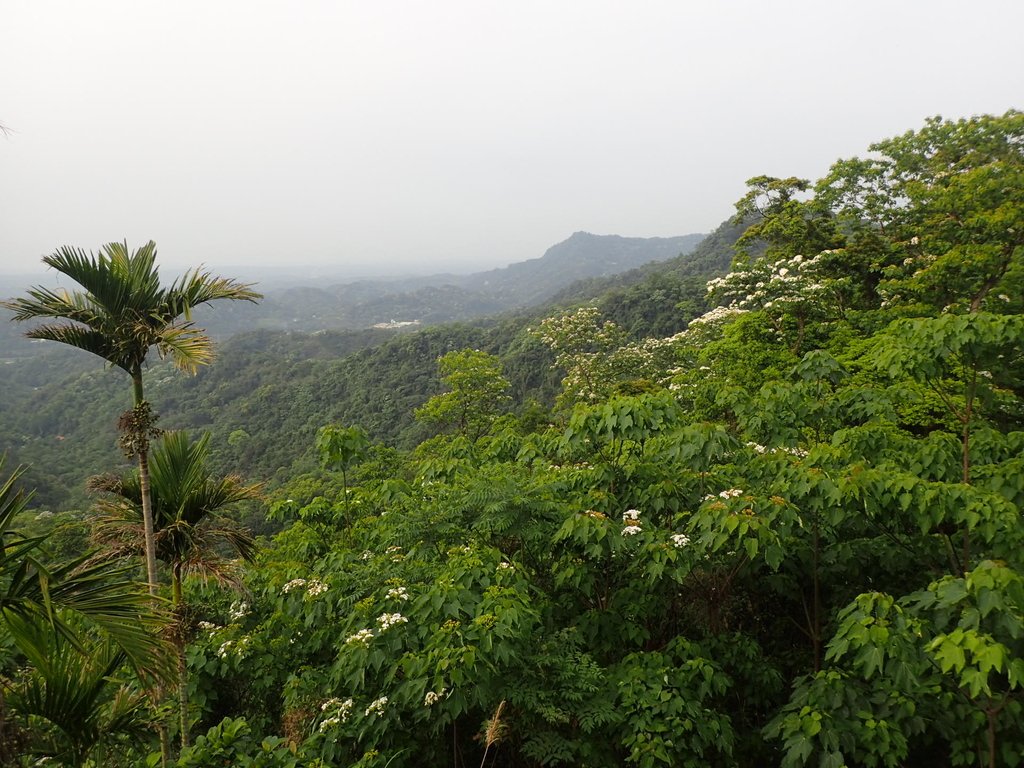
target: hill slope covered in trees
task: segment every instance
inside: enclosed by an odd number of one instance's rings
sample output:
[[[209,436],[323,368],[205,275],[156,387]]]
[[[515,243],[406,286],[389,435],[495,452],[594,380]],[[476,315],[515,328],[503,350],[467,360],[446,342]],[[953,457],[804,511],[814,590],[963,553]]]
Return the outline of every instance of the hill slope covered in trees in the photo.
[[[230,336],[220,344],[217,364],[190,379],[158,363],[147,374],[155,403],[159,401],[162,427],[211,429],[213,466],[277,482],[294,474],[296,467],[309,469],[312,434],[324,423],[360,424],[376,439],[407,449],[426,436],[412,419],[412,411],[438,390],[436,358],[450,351],[471,345],[505,357],[518,402],[551,401],[557,381],[551,369],[553,359],[537,342],[526,337],[525,329],[559,306],[595,302],[638,335],[680,330],[702,305],[705,280],[724,271],[731,257],[731,243],[711,237],[692,252],[705,276],[687,283],[674,277],[691,257],[678,251],[691,246],[693,237],[653,239],[602,237],[580,233],[550,249],[544,258],[474,277],[479,282],[541,283],[546,266],[564,264],[570,272],[591,254],[602,269],[611,269],[611,261],[677,254],[663,263],[664,274],[652,263],[646,272],[634,270],[622,277],[580,283],[559,296],[559,304],[546,304],[524,313],[400,334],[387,330],[299,332],[265,331]],[[87,504],[84,481],[99,468],[120,463],[113,428],[118,414],[128,406],[128,393],[116,371],[104,371],[93,357],[63,349],[24,345],[23,357],[0,369],[0,380],[8,395],[1,405],[0,451],[28,467],[23,481],[36,489],[37,503],[60,508]],[[223,306],[209,312],[252,314],[259,308]],[[497,279],[495,275],[522,271],[527,276]],[[554,274],[548,285],[558,286],[565,275]],[[95,424],[110,424],[110,429],[94,429]]]
[[[73,729],[66,710],[31,694],[64,679],[48,654],[13,651],[3,745],[28,744],[41,755],[83,754],[127,763],[158,762],[159,732],[175,740],[169,762],[177,768],[225,763],[273,768],[442,766],[835,766],[1018,765],[1024,749],[1024,113],[931,121],[919,129],[872,146],[869,158],[838,161],[821,180],[755,177],[737,208],[746,226],[733,267],[694,294],[687,275],[645,273],[623,290],[537,317],[433,329],[350,351],[362,370],[395,374],[364,386],[290,336],[247,337],[267,354],[267,379],[252,369],[253,410],[288,426],[277,434],[284,445],[308,429],[308,469],[270,492],[268,515],[281,529],[222,572],[220,584],[180,574],[201,562],[224,567],[223,551],[206,546],[200,523],[177,508],[165,519],[165,570],[173,583],[175,655],[161,709],[111,722],[110,732]],[[350,395],[411,449],[380,445],[350,421],[312,420]],[[197,377],[191,394],[153,386],[154,400],[184,416],[203,386],[235,403],[230,377]],[[124,531],[140,512],[113,481],[97,529]],[[133,700],[119,677],[99,675],[91,713]],[[441,383],[399,428],[400,411],[431,386],[420,364],[440,355]],[[646,335],[642,287],[672,309],[653,319],[668,330]],[[106,536],[107,557],[139,562],[131,537]],[[37,645],[53,633],[38,611],[19,624]],[[284,386],[271,365],[291,354],[286,366],[308,380],[297,390]],[[250,438],[235,428],[227,443],[237,449]],[[230,529],[219,506],[202,512]],[[521,401],[536,391],[553,395],[539,404]]]
[[[509,311],[518,310],[544,303],[552,294],[581,280],[615,274],[686,255],[705,237],[697,234],[666,238],[633,238],[577,232],[566,240],[550,247],[541,257],[482,272],[374,280],[270,290],[260,306],[232,306],[196,315],[215,337],[254,329],[300,331],[359,329],[381,324],[404,323],[418,327],[472,320]]]

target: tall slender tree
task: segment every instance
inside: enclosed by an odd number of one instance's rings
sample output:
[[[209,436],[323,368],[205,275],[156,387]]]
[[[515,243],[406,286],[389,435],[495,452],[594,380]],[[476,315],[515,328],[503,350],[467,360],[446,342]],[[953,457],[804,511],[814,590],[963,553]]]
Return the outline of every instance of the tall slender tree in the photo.
[[[79,284],[83,290],[70,291],[33,287],[26,297],[1,303],[14,312],[14,320],[53,319],[26,332],[30,338],[56,341],[89,351],[128,373],[133,383],[133,410],[122,419],[126,448],[138,461],[145,534],[147,576],[151,594],[156,592],[157,568],[148,460],[148,438],[152,430],[152,415],[143,390],[143,369],[150,351],[154,346],[162,357],[169,357],[179,369],[192,373],[212,360],[212,341],[192,320],[192,310],[198,305],[219,299],[256,301],[260,296],[251,286],[195,269],[166,287],[161,284],[156,263],[156,244],[152,241],[130,253],[126,243],[112,243],[102,246],[98,255],[65,245],[42,261]]]
[[[244,484],[237,476],[213,477],[207,466],[209,432],[192,442],[184,431],[166,432],[155,446],[152,458],[152,493],[157,557],[171,567],[172,605],[178,618],[178,627],[175,636],[178,664],[178,687],[181,743],[184,748],[189,745],[189,726],[185,648],[187,613],[183,595],[183,580],[188,573],[213,579],[230,586],[240,586],[235,561],[222,556],[222,552],[229,552],[251,562],[257,545],[251,535],[224,514],[229,505],[260,498],[260,486]],[[93,519],[95,538],[112,557],[138,554],[139,529],[142,522],[141,489],[138,472],[122,477],[103,475],[90,480],[90,488],[109,494],[97,504],[98,516]]]

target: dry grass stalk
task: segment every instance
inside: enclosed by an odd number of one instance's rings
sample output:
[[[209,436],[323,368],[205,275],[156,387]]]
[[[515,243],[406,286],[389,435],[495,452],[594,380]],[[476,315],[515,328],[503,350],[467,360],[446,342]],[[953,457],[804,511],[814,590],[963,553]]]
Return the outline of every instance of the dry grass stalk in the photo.
[[[502,716],[506,703],[503,699],[499,704],[494,714],[490,720],[485,735],[485,751],[479,768],[484,768],[489,751],[492,745],[499,743],[502,739],[506,731],[506,726],[502,720]]]

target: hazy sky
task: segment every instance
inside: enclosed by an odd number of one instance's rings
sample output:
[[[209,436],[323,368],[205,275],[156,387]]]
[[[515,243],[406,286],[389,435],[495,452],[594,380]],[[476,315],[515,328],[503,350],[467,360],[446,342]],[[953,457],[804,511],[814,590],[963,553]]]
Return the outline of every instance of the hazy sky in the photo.
[[[12,131],[0,140],[0,271],[23,273],[62,243],[87,247],[125,238],[133,246],[154,238],[167,267],[204,263],[215,270],[246,265],[350,264],[371,272],[391,264],[422,271],[486,268],[535,257],[576,230],[636,236],[665,236],[710,230],[730,214],[747,178],[763,173],[818,178],[837,158],[865,153],[868,143],[918,127],[929,114],[958,117],[1024,107],[1024,4],[1021,0],[695,1],[412,1],[113,0],[4,0],[0,30],[0,122]]]

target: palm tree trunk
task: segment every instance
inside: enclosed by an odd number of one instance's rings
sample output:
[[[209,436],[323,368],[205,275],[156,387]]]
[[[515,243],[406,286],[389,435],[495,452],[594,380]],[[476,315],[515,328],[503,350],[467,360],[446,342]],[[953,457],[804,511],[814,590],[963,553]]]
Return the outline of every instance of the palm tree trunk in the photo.
[[[187,662],[185,652],[185,629],[183,625],[184,617],[181,566],[179,561],[172,568],[172,601],[176,619],[178,626],[175,633],[175,646],[177,654],[179,720],[181,748],[185,750],[190,744],[188,682]]]
[[[188,748],[190,744],[190,728],[188,686],[188,675],[184,639],[176,641],[178,676],[178,693],[180,740],[182,749]]]
[[[144,527],[144,539],[148,590],[151,597],[156,595],[158,582],[155,540],[155,529],[152,505],[150,477],[148,457],[148,433],[136,436],[140,443],[141,447],[137,455],[139,471],[139,481]],[[170,748],[167,725],[161,722],[158,726],[161,748],[161,765],[167,767],[170,756]],[[137,408],[145,402],[141,369],[132,373],[133,389],[133,404]],[[158,693],[158,700],[163,700],[164,693]],[[148,431],[149,425],[142,425],[143,431]]]
[[[148,451],[144,447],[138,454],[140,488],[144,526],[144,532],[148,588],[151,595],[155,595],[157,587],[157,567],[155,545],[155,531],[150,486],[150,477],[148,459]],[[134,404],[136,408],[144,402],[142,375],[140,370],[132,375],[133,382]]]

